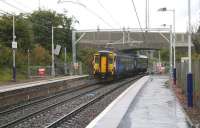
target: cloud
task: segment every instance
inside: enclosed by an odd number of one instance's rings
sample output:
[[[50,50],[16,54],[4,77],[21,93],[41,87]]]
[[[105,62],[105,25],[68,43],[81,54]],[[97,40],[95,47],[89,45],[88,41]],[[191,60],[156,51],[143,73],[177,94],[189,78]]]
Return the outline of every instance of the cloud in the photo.
[[[41,7],[47,9],[52,9],[62,13],[64,8],[68,11],[68,15],[74,16],[78,19],[80,23],[75,26],[78,29],[96,29],[98,25],[102,30],[103,28],[107,29],[112,27],[117,28],[128,27],[135,28],[139,28],[138,22],[132,5],[131,0],[71,0],[74,1],[78,1],[82,3],[88,7],[92,12],[79,5],[70,3],[57,4],[57,0],[45,0],[41,0]],[[172,16],[169,12],[167,13],[158,12],[157,10],[162,7],[166,7],[170,9],[176,9],[176,31],[186,31],[187,25],[187,4],[188,0],[149,0],[150,6],[150,27],[158,27],[162,24],[172,24]],[[30,12],[31,11],[38,9],[38,4],[39,6],[38,0],[5,0],[22,9]],[[140,20],[143,27],[145,27],[145,0],[134,0]],[[199,13],[200,5],[199,0],[191,0],[192,18],[192,23],[197,23],[199,20]],[[1,4],[1,9],[8,11],[13,11],[18,13],[21,11],[4,4]],[[102,5],[98,4],[101,3]]]

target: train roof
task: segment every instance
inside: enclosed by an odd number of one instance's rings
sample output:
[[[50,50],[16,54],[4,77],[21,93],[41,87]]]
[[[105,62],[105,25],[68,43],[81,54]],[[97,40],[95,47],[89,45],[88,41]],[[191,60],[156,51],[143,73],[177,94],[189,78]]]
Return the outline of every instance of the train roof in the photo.
[[[111,53],[112,52],[113,54],[113,51],[106,50],[102,50],[97,52],[104,53]]]
[[[122,56],[126,57],[124,56],[129,57],[127,56],[131,57],[142,58],[147,59],[148,57],[144,55],[132,54],[121,53],[117,53],[118,56]],[[101,53],[116,53],[116,52],[108,50],[101,50],[97,52]]]
[[[147,59],[148,57],[144,55],[137,55],[138,58],[143,58]]]

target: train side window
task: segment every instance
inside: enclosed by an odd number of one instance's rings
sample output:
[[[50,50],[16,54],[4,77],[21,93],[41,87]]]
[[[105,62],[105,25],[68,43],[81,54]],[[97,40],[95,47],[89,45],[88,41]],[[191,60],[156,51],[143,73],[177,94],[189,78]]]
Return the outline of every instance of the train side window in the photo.
[[[114,57],[110,56],[108,58],[108,63],[111,64],[113,63],[113,58]]]

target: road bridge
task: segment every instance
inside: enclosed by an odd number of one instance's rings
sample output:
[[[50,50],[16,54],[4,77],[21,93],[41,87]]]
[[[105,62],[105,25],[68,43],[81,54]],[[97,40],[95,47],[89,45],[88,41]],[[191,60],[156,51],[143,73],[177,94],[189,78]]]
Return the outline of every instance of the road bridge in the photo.
[[[138,49],[154,49],[169,48],[170,33],[168,32],[143,32],[123,31],[110,31],[98,30],[95,32],[88,32],[90,31],[83,32],[79,32],[79,34],[83,34],[84,32],[84,35],[80,41],[79,40],[79,44],[82,48],[86,47],[90,47],[99,49],[106,48],[110,48],[118,50]],[[176,47],[179,48],[186,48],[188,44],[187,43],[187,35],[184,33],[176,33]]]

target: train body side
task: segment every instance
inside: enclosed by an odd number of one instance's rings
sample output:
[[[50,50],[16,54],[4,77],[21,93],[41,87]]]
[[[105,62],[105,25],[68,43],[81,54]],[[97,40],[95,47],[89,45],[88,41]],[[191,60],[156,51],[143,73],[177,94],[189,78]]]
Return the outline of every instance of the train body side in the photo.
[[[135,67],[135,62],[136,60],[132,57],[122,55],[124,56],[122,56],[118,55],[116,61],[116,73],[117,77],[124,76],[131,74],[135,71],[136,65]]]
[[[112,79],[116,78],[129,76],[135,74],[137,74],[141,72],[146,72],[148,67],[148,58],[145,56],[133,56],[124,54],[120,55],[110,51],[99,51],[98,53],[94,55],[94,62],[93,60],[94,68],[94,74],[95,78],[104,79]]]
[[[138,55],[136,58],[136,66],[137,72],[146,72],[148,68],[148,58],[147,57],[142,55]]]

